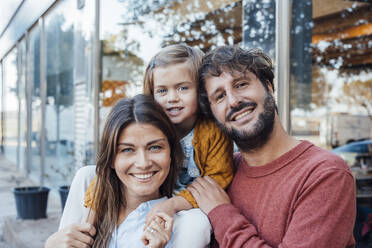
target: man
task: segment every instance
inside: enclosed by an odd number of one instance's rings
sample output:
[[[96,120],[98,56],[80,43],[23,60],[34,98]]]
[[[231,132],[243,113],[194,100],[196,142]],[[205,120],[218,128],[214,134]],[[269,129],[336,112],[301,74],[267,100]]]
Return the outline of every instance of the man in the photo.
[[[235,47],[226,46],[215,49],[204,57],[200,70],[200,99],[202,107],[212,114],[218,124],[236,143],[241,153],[234,155],[235,175],[227,194],[210,177],[198,178],[189,188],[201,209],[208,215],[214,230],[215,237],[221,247],[235,248],[246,247],[304,247],[319,248],[354,247],[353,229],[356,211],[354,180],[350,170],[342,159],[329,152],[315,146],[309,142],[296,140],[287,134],[280,123],[274,98],[273,72],[270,58],[258,50],[245,50]]]

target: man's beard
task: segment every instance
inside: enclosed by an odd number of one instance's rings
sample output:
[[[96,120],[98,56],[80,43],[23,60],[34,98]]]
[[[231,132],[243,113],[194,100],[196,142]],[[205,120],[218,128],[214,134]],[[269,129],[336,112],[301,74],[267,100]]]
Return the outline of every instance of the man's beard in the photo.
[[[273,130],[275,117],[276,107],[275,101],[272,95],[267,92],[264,101],[264,110],[259,116],[257,121],[253,126],[252,130],[248,131],[239,131],[234,128],[228,128],[221,123],[217,119],[216,121],[221,130],[227,134],[236,144],[241,151],[246,152],[258,149],[262,147],[269,139]],[[257,105],[256,103],[240,103],[238,107],[233,108],[227,116],[228,117],[226,121],[230,121],[232,114],[248,106]]]

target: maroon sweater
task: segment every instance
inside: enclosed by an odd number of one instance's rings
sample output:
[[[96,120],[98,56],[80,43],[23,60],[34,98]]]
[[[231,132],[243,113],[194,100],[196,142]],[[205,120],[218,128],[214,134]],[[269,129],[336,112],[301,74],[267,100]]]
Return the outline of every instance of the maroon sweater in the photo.
[[[296,247],[319,248],[337,248],[354,246],[353,229],[356,213],[355,186],[353,177],[348,167],[341,158],[306,141],[303,142],[277,159],[264,166],[254,167],[249,167],[238,153],[235,157],[237,171],[228,191],[232,204],[224,204],[217,207],[208,214],[214,230],[216,239],[221,247],[232,248],[247,247],[251,248],[262,247],[280,247],[291,248]]]

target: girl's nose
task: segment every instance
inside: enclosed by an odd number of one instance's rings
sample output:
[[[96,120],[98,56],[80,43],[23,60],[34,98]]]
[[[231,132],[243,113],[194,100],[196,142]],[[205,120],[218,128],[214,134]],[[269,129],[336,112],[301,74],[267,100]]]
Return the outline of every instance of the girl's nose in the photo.
[[[177,91],[175,90],[171,90],[170,92],[169,90],[168,98],[168,102],[178,102],[179,100],[179,96]]]

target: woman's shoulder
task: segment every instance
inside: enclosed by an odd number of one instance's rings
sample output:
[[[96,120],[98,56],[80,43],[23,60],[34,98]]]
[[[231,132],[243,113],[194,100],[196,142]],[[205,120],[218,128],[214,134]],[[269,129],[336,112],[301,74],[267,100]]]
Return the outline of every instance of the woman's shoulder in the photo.
[[[74,180],[90,181],[96,176],[96,166],[94,165],[87,165],[89,166],[84,166],[78,169],[75,175]]]

